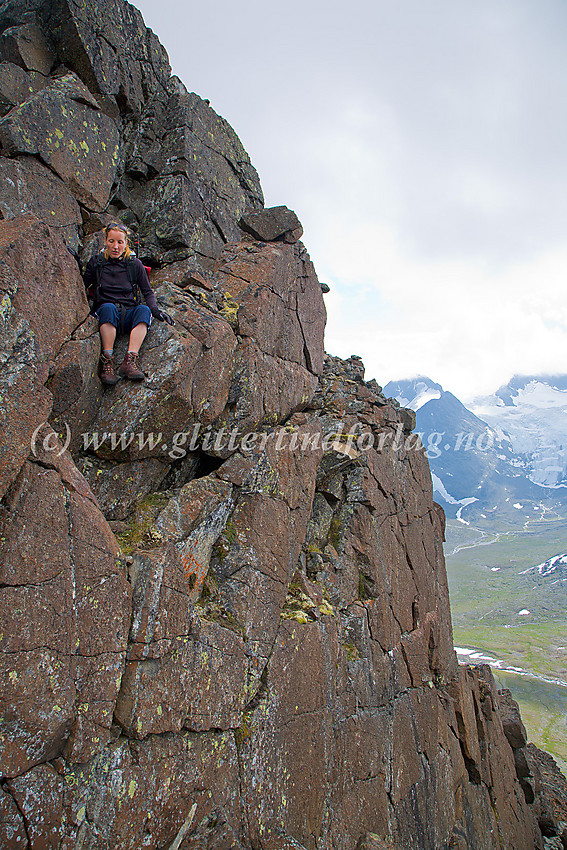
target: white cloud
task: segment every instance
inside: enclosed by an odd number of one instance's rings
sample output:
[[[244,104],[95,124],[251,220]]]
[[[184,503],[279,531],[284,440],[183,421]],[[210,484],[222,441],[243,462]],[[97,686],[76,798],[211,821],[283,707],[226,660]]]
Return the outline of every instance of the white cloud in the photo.
[[[353,0],[347,9],[336,0],[312,0],[271,11],[257,0],[249,0],[243,7],[221,0],[212,6],[187,7],[183,0],[144,1],[138,4],[170,53],[174,70],[235,127],[260,174],[268,205],[286,204],[297,211],[305,230],[304,240],[322,279],[330,283],[327,349],[343,355],[358,352],[366,362],[368,375],[382,381],[423,372],[463,397],[493,389],[516,372],[565,371],[567,338],[565,298],[567,195],[567,121],[561,106],[567,98],[567,56],[564,51],[567,7],[561,0],[480,0],[467,4],[438,0],[432,5],[419,0]]]
[[[352,341],[356,340],[355,350],[365,359],[368,377],[374,377],[380,382],[421,373],[426,374],[463,398],[495,389],[515,372],[531,373],[560,371],[564,363],[567,337],[567,309],[564,284],[567,250],[541,257],[530,264],[493,269],[460,262],[416,263],[408,260],[392,240],[372,243],[366,230],[345,240],[350,245],[373,243],[381,272],[373,276],[372,265],[362,249],[354,267],[358,275],[379,291],[382,299],[371,314],[357,295],[358,289],[336,279],[334,286],[338,289],[339,309],[330,308],[327,330],[327,348],[344,356],[352,352]],[[335,240],[336,254],[330,256],[330,267],[348,271],[349,256],[339,256],[340,248]]]

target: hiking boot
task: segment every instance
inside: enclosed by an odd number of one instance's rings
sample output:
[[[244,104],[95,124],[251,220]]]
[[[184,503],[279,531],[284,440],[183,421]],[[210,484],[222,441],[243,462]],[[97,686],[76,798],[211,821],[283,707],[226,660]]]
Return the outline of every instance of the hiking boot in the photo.
[[[117,382],[118,378],[116,373],[115,364],[113,356],[108,356],[103,353],[101,353],[99,361],[99,376],[102,383],[109,386],[114,386]]]
[[[137,361],[138,355],[128,351],[118,371],[119,375],[133,381],[144,381],[145,375],[138,366]]]

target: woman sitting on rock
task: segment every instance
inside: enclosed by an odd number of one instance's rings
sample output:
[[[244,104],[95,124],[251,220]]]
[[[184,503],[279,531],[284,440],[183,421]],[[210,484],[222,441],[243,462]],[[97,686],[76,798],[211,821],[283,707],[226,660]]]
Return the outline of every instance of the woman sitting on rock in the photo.
[[[118,375],[134,381],[142,381],[145,377],[137,362],[140,347],[153,318],[173,324],[173,320],[166,312],[159,309],[144,266],[132,253],[128,245],[128,228],[119,222],[106,225],[104,232],[105,238],[103,251],[89,260],[84,275],[85,286],[93,299],[93,312],[98,317],[101,340],[101,352],[99,366],[100,379],[104,385],[115,385],[118,379],[113,355],[114,344],[117,333],[129,333],[128,351],[118,371]],[[141,304],[140,292],[147,303]]]

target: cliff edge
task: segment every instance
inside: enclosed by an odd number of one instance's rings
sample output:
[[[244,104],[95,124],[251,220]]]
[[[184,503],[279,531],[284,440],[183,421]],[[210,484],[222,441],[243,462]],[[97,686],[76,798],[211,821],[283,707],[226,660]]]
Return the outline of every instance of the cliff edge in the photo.
[[[6,0],[0,3],[0,379],[2,442],[0,449],[0,846],[7,848],[174,848],[178,850],[439,850],[528,850],[567,846],[564,780],[550,757],[530,745],[510,693],[497,690],[489,667],[458,667],[454,651],[443,552],[444,515],[433,501],[429,465],[414,433],[412,414],[384,396],[355,355],[346,361],[324,354],[325,306],[296,216],[284,208],[265,210],[258,177],[232,128],[171,74],[166,53],[135,8],[120,0]],[[152,287],[176,324],[154,323],[141,351],[147,381],[104,390],[96,375],[100,341],[71,248],[87,259],[100,248],[102,227],[116,216],[135,230],[138,254],[153,267]]]

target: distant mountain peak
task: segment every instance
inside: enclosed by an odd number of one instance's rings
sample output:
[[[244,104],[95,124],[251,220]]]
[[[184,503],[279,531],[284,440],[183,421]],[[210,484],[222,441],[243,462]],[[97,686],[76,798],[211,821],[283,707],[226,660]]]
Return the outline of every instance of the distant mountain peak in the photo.
[[[388,397],[396,398],[402,406],[417,411],[431,400],[441,398],[444,392],[442,385],[436,383],[426,376],[421,375],[417,375],[412,378],[389,382],[384,388],[384,394]]]
[[[567,375],[518,375],[492,395],[476,399],[468,406],[429,377],[421,375],[385,384],[384,393],[416,412],[416,427],[427,450],[433,476],[435,495],[450,516],[469,515],[474,501],[473,512],[494,511],[509,513],[511,506],[520,505],[526,517],[545,505],[565,503],[567,493]]]
[[[515,374],[508,383],[499,387],[494,394],[494,397],[501,399],[506,406],[514,406],[515,400],[520,394],[522,390],[526,390],[531,384],[547,386],[554,390],[561,392],[567,392],[567,375],[552,375],[548,374],[530,375]]]

